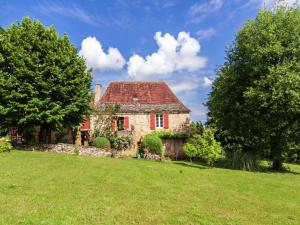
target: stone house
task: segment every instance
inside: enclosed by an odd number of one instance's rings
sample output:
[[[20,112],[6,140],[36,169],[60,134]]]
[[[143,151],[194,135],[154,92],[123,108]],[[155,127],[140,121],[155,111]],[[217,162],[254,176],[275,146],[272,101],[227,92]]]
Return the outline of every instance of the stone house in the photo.
[[[147,134],[154,131],[166,131],[183,132],[189,127],[190,119],[189,115],[190,111],[176,96],[165,82],[111,82],[104,93],[102,95],[102,86],[98,84],[95,91],[94,103],[97,108],[102,107],[108,104],[118,104],[121,108],[112,122],[112,126],[113,130],[121,134],[128,132],[130,132],[133,138],[134,144],[136,144]],[[84,122],[81,129],[83,139],[93,132],[94,126],[93,118]],[[169,142],[165,143],[170,151],[176,151],[175,146],[182,147],[182,143]]]

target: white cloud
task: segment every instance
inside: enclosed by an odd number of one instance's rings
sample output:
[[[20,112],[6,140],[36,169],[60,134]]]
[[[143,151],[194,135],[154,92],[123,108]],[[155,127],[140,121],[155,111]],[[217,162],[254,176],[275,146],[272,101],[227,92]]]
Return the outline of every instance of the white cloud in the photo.
[[[170,85],[171,89],[176,93],[184,92],[188,92],[196,89],[200,86],[199,85],[197,81],[196,82],[192,79],[189,79],[185,81],[181,81],[171,84]]]
[[[105,53],[100,42],[94,37],[87,37],[82,41],[81,46],[81,50],[79,51],[79,55],[84,57],[83,58],[85,59],[87,67],[89,68],[93,68],[95,70],[118,70],[122,69],[126,62],[124,58],[117,48],[115,48],[109,47],[108,51],[109,52]]]
[[[276,4],[284,5],[288,6],[292,6],[298,4],[299,4],[299,0],[280,0],[282,1],[274,0],[262,0],[262,4],[267,5],[265,6],[270,6]]]
[[[78,19],[79,20],[92,26],[98,26],[99,24],[95,20],[91,14],[86,12],[82,9],[75,5],[74,4],[66,6],[66,5],[59,4],[56,2],[50,2],[48,3],[43,4],[39,3],[38,6],[38,10],[48,15],[52,14],[53,13],[61,16],[65,16]]]
[[[189,17],[192,17],[191,22],[195,23],[199,23],[201,21],[210,14],[217,11],[221,9],[224,4],[225,0],[210,0],[210,1],[203,3],[196,3],[190,7],[188,13]]]
[[[189,14],[192,16],[198,15],[201,14],[207,14],[218,10],[223,6],[224,2],[224,0],[210,0],[209,2],[201,3],[197,3],[191,6],[189,10]]]
[[[208,77],[204,77],[203,80],[203,85],[204,87],[208,87],[212,85],[213,83],[213,79],[212,79]]]
[[[216,30],[212,28],[210,28],[206,29],[198,30],[196,33],[198,37],[198,40],[204,40],[208,39],[213,36],[216,35]]]
[[[176,77],[172,78],[173,79],[169,82],[170,84],[171,89],[176,93],[180,93],[189,92],[196,90],[201,87],[204,88],[210,87],[213,83],[214,80],[210,77],[201,75],[202,74],[179,73],[181,74],[176,74]]]
[[[155,77],[159,75],[170,75],[175,72],[182,71],[189,71],[187,72],[196,71],[206,66],[207,59],[198,55],[200,51],[200,45],[198,41],[194,38],[190,37],[190,34],[185,32],[179,32],[177,39],[173,36],[167,33],[162,36],[161,32],[156,32],[154,39],[155,39],[158,46],[158,50],[150,55],[149,55],[144,58],[136,54],[132,55],[127,63],[128,67],[128,73],[130,77],[134,79],[139,80],[147,79]]]
[[[202,104],[193,104],[189,107],[191,111],[191,117],[193,120],[194,121],[202,121],[200,122],[205,123],[207,120],[207,115],[208,111],[207,107],[206,107]]]
[[[255,3],[255,5],[259,4],[262,7],[271,7],[277,4],[287,6],[289,7],[299,5],[300,3],[300,1],[298,0],[249,0],[245,6],[254,5]]]

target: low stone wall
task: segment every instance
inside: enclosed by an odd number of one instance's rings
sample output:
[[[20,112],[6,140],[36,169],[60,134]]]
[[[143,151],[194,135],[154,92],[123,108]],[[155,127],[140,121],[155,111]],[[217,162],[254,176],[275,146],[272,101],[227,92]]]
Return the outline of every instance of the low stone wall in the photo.
[[[88,156],[107,157],[111,157],[118,156],[120,152],[113,151],[109,151],[104,149],[100,149],[95,147],[89,146],[78,146],[71,144],[60,143],[56,144],[52,144],[32,145],[19,145],[15,147],[18,149],[36,151],[42,151],[49,152],[62,153],[71,154],[78,153],[79,155]]]

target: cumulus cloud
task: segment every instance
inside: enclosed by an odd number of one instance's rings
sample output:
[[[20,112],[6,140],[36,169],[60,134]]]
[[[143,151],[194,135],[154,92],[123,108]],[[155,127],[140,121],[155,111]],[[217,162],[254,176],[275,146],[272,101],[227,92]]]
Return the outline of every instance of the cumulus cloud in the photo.
[[[176,38],[168,33],[162,35],[162,32],[157,32],[154,37],[158,46],[158,50],[150,55],[149,55],[144,58],[136,54],[132,55],[127,63],[128,67],[128,73],[130,77],[134,79],[139,80],[147,79],[155,77],[159,75],[169,75],[175,72],[182,71],[187,71],[189,72],[198,70],[206,66],[207,59],[198,55],[200,51],[200,45],[198,41],[194,38],[190,37],[190,34],[185,32],[180,32]]]
[[[124,58],[120,52],[117,48],[109,47],[108,51],[109,52],[105,53],[100,42],[94,37],[87,37],[82,41],[81,46],[81,51],[80,49],[79,54],[81,57],[82,55],[85,60],[87,67],[96,70],[121,70],[125,64],[126,62]]]

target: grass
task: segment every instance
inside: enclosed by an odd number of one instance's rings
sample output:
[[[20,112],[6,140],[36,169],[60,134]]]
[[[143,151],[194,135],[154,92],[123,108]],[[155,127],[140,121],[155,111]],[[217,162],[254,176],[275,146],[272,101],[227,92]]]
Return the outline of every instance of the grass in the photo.
[[[156,162],[139,160],[84,157],[51,153],[16,151],[0,154],[0,224],[111,224],[252,224],[300,224],[300,165],[290,165],[295,173],[257,173],[215,168],[211,169],[203,166],[189,164],[182,162]]]

